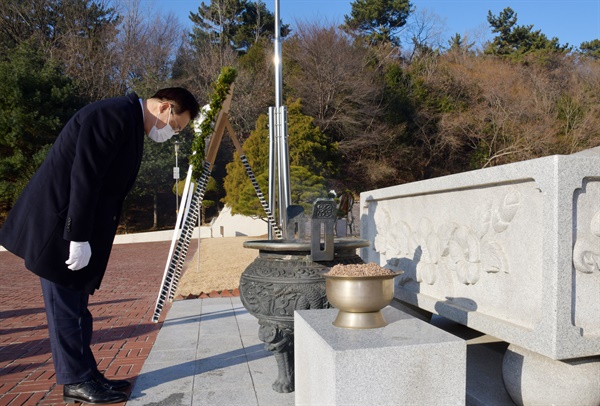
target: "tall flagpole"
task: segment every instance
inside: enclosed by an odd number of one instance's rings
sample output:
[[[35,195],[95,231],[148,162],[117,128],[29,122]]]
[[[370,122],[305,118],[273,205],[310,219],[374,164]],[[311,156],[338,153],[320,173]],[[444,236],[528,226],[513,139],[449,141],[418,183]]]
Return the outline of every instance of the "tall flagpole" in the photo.
[[[280,0],[275,0],[275,29],[274,52],[275,76],[275,106],[278,110],[282,104],[282,49],[280,27]]]
[[[288,136],[287,125],[287,108],[283,106],[282,87],[282,57],[280,3],[279,0],[275,0],[275,35],[274,48],[275,82],[275,108],[269,108],[270,140],[269,177],[269,199],[271,212],[274,212],[275,200],[275,192],[277,195],[280,227],[285,238],[287,234],[287,209],[291,201],[289,158]],[[269,227],[269,239],[272,239],[271,227]],[[276,192],[275,185],[276,179],[278,187]]]

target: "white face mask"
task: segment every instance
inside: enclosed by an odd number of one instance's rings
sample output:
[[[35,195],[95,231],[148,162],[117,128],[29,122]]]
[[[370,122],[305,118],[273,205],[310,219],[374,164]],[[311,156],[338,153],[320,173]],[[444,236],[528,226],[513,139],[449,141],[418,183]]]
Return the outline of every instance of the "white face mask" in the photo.
[[[160,143],[164,142],[168,140],[175,134],[175,130],[170,126],[171,109],[170,108],[166,126],[163,128],[159,129],[156,127],[160,114],[157,117],[155,124],[152,128],[148,134],[148,137],[154,141]]]

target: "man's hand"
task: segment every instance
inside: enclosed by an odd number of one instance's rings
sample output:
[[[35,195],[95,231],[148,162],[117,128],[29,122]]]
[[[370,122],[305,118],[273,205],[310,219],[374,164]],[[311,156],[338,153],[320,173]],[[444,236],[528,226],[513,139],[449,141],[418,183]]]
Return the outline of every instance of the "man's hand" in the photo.
[[[80,242],[70,241],[70,246],[69,259],[65,262],[70,270],[75,271],[79,270],[83,268],[88,265],[91,255],[91,248],[88,242]]]

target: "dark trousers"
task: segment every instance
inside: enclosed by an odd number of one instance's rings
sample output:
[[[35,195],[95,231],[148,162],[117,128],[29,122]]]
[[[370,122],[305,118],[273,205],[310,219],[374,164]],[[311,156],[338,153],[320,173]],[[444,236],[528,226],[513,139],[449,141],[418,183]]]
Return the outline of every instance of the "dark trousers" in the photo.
[[[56,375],[57,384],[70,384],[82,382],[91,379],[97,370],[96,362],[90,347],[93,329],[93,318],[88,309],[89,294],[81,291],[72,290],[40,277],[46,312],[52,354]]]

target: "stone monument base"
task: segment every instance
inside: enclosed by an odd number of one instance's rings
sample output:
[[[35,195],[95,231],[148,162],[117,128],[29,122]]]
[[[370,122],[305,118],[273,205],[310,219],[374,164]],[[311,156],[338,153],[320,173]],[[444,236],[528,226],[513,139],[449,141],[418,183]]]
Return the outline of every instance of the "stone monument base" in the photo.
[[[334,327],[332,323],[338,313],[337,309],[295,311],[295,405],[400,405],[404,404],[435,405],[464,405],[466,389],[466,346],[465,341],[436,327],[388,305],[382,312],[389,325],[382,328],[356,330]]]
[[[502,375],[503,358],[509,344],[492,336],[476,331],[458,323],[437,315],[425,318],[433,325],[453,335],[465,340],[467,349],[466,370],[466,406],[516,406],[505,388]],[[394,301],[393,306],[401,305],[401,303]]]
[[[554,404],[561,405],[596,406],[600,405],[600,358],[596,357],[564,361],[553,360],[536,353],[515,346],[491,336],[471,329],[441,316],[434,315],[430,318],[431,324],[465,340],[467,345],[466,406],[512,406],[516,404],[533,405],[547,405]],[[395,306],[400,303],[395,301],[391,304]]]

